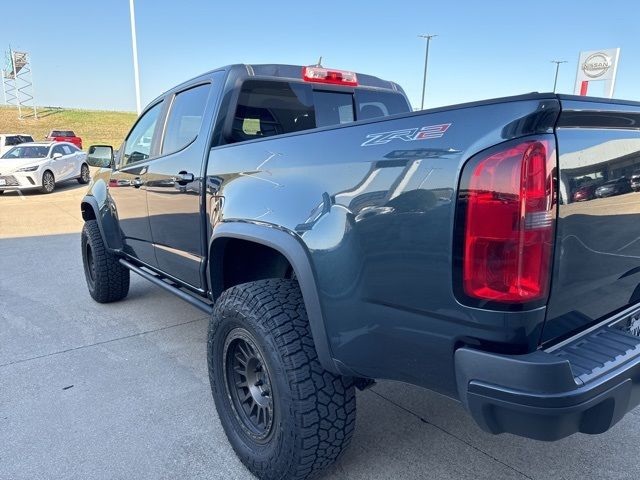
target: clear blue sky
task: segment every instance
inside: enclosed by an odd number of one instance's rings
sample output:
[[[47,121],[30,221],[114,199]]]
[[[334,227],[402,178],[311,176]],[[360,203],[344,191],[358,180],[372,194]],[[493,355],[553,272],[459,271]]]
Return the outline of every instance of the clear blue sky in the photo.
[[[640,100],[640,2],[636,0],[581,1],[541,0],[523,2],[490,0],[464,1],[398,0],[394,2],[322,1],[221,2],[210,0],[136,0],[138,43],[143,104],[179,82],[216,67],[232,63],[275,63],[312,64],[322,55],[326,66],[361,71],[399,82],[405,88],[414,106],[419,105],[425,43],[415,36],[421,33],[438,33],[430,53],[427,107],[535,91],[551,91],[556,58],[570,61],[561,68],[558,91],[571,94],[580,50],[622,47],[615,97]],[[21,18],[12,21],[10,9],[4,8],[0,39],[0,52],[9,47],[31,51],[38,104],[116,110],[135,110],[128,0],[89,1],[66,0],[54,8],[49,0],[22,0],[16,4]]]

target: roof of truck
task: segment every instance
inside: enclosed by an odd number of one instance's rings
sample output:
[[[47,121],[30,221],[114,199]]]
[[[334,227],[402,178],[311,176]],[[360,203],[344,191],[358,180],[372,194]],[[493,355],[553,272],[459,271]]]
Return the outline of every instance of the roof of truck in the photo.
[[[264,78],[279,78],[299,81],[303,81],[302,72],[304,66],[300,65],[276,64],[233,64],[211,70],[189,79],[167,90],[153,100],[149,105],[157,101],[161,97],[174,90],[179,90],[182,86],[190,84],[195,80],[208,76],[214,72],[225,71],[234,71],[244,73],[247,77]],[[384,80],[375,76],[355,72],[358,79],[358,87],[371,88],[375,88],[389,90],[404,94],[403,89],[395,82]],[[322,67],[332,70],[334,69],[330,67]]]

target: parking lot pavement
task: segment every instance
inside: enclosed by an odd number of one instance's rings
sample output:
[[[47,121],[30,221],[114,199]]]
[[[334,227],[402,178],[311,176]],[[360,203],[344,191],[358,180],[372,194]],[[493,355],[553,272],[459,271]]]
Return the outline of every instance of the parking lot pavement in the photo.
[[[230,449],[217,417],[210,394],[205,363],[206,319],[200,312],[134,275],[128,299],[116,304],[102,305],[93,302],[86,291],[80,259],[78,201],[84,190],[68,188],[45,197],[0,197],[0,346],[0,479],[245,479],[252,478]],[[456,402],[415,387],[385,381],[358,395],[357,429],[350,450],[326,475],[331,479],[640,479],[637,451],[640,444],[640,415],[634,411],[607,434],[596,436],[577,435],[556,443],[540,443],[507,435],[491,436],[479,430]],[[40,230],[40,221],[3,223],[8,207],[26,218],[41,219],[41,206],[67,213],[69,218],[51,235],[50,229]]]
[[[0,196],[0,238],[25,236],[68,233],[79,231],[82,227],[82,219],[79,206],[80,201],[87,189],[86,185],[80,185],[74,179],[57,185],[54,193],[46,195],[42,194],[37,191],[26,191],[22,193],[15,191],[8,191]]]

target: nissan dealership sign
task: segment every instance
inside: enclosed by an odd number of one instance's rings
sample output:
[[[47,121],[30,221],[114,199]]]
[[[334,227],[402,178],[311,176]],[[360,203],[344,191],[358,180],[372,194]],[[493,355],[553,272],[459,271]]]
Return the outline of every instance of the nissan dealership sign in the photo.
[[[605,81],[605,97],[612,98],[614,89],[618,63],[619,60],[620,48],[582,52],[581,51],[578,66],[574,94],[587,95],[588,91],[589,82],[596,81]]]

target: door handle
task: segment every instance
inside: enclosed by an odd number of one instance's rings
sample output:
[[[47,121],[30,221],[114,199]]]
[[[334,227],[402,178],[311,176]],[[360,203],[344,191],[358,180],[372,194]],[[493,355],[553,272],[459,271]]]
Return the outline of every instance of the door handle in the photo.
[[[144,183],[140,177],[137,177],[131,181],[130,184],[135,188],[140,188],[143,184]]]
[[[185,185],[186,184],[194,181],[195,177],[193,173],[189,173],[185,171],[182,171],[178,173],[178,174],[174,179],[175,182],[181,185]]]

